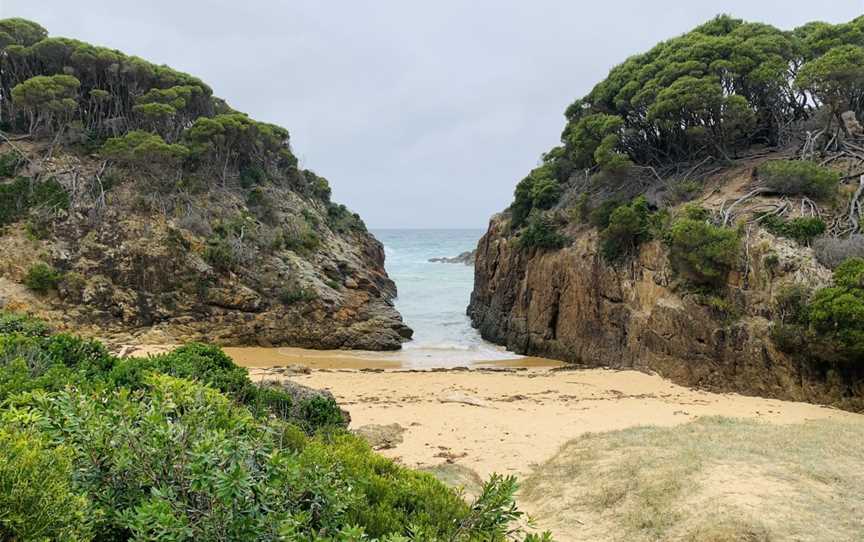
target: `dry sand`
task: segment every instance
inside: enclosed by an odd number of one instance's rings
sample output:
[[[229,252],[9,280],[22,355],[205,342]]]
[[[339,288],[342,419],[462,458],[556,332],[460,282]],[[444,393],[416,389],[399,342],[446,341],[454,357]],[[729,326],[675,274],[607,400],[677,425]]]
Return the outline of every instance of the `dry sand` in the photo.
[[[381,452],[409,466],[429,466],[451,461],[470,468],[484,478],[494,472],[527,476],[535,465],[552,457],[565,442],[589,432],[602,432],[643,425],[669,426],[688,422],[702,416],[723,416],[756,419],[779,424],[786,424],[826,418],[864,420],[862,416],[815,405],[728,394],[718,394],[683,388],[659,377],[634,371],[588,370],[555,370],[531,368],[511,371],[499,369],[462,371],[314,370],[309,375],[294,375],[287,377],[301,384],[330,390],[352,417],[352,428],[370,424],[398,424],[406,428],[402,444]],[[250,373],[253,380],[285,378],[270,370],[252,367]]]

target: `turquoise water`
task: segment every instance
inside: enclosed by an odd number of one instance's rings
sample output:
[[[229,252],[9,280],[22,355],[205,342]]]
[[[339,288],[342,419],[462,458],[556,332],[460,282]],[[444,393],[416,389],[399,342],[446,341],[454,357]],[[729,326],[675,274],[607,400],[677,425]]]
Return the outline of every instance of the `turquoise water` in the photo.
[[[484,341],[476,330],[471,327],[466,311],[473,285],[473,266],[464,264],[432,263],[427,260],[437,257],[452,257],[466,251],[475,249],[483,230],[404,230],[382,229],[371,232],[384,244],[386,257],[385,266],[389,275],[396,283],[398,290],[396,305],[406,323],[415,331],[414,339],[403,346],[403,350],[396,355],[408,365],[451,365],[519,357],[507,352],[502,348]]]

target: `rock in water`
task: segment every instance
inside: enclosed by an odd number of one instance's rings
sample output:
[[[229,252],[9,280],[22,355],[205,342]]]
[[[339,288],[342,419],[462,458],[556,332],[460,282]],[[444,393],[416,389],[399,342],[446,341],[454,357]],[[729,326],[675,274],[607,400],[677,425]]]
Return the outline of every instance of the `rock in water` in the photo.
[[[428,261],[432,263],[452,263],[450,264],[461,263],[467,265],[473,265],[475,261],[476,250],[464,252],[454,257],[444,257],[430,258]]]

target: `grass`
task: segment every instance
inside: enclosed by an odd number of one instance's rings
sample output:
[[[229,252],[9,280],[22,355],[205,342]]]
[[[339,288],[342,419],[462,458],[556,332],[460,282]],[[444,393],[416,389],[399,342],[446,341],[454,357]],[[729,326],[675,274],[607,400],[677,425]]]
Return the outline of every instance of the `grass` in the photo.
[[[826,421],[784,426],[714,417],[671,428],[642,427],[607,433],[586,435],[564,445],[557,455],[537,468],[524,484],[523,497],[537,511],[537,522],[569,540],[605,540],[638,541],[670,540],[712,542],[797,540],[802,541],[858,541],[864,531],[864,471],[859,467],[864,461],[864,423]]]

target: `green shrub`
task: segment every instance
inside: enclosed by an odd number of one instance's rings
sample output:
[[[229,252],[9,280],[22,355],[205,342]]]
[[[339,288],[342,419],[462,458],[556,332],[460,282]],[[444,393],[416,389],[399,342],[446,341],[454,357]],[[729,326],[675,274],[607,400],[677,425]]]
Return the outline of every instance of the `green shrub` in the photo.
[[[56,289],[57,285],[63,276],[53,268],[44,263],[40,262],[30,266],[24,278],[24,284],[30,289],[38,293],[45,293],[50,290]]]
[[[673,223],[666,236],[670,251],[670,259],[674,270],[686,279],[698,285],[716,287],[721,286],[729,271],[736,265],[739,251],[739,239],[737,233],[732,229],[714,226],[706,221],[687,218],[679,218]]]
[[[301,402],[302,419],[285,421],[254,412],[264,404],[266,413],[286,416],[291,409],[290,396],[277,388],[258,388],[218,347],[190,344],[159,357],[123,359],[111,357],[98,342],[61,335],[52,336],[26,317],[0,314],[0,384],[18,369],[26,371],[20,387],[0,400],[0,539],[33,540],[37,528],[46,539],[80,540],[217,540],[323,540],[324,535],[343,540],[401,540],[410,530],[415,540],[468,542],[475,541],[503,542],[522,516],[513,503],[516,479],[493,477],[471,507],[429,474],[410,471],[374,453],[364,441],[339,429],[345,423],[333,399],[318,397]],[[327,427],[310,439],[300,427]],[[526,537],[526,541],[551,540],[545,535]],[[42,378],[54,371],[52,381]]]
[[[291,233],[283,233],[283,242],[284,248],[291,250],[299,254],[310,254],[316,251],[321,246],[321,238],[313,229],[307,226]]]
[[[249,166],[240,169],[239,174],[240,183],[243,188],[250,188],[250,187],[262,184],[267,180],[266,172],[259,166]]]
[[[236,266],[238,262],[234,251],[227,241],[221,238],[215,238],[209,240],[202,255],[203,259],[214,268],[217,272],[227,272],[233,270]]]
[[[13,177],[23,162],[19,155],[13,151],[0,155],[0,177]]]
[[[766,186],[774,192],[782,194],[799,194],[819,198],[827,198],[835,193],[841,176],[839,172],[820,166],[814,162],[797,160],[774,160],[765,163],[758,168],[758,176],[764,181]]]
[[[588,220],[591,225],[601,230],[608,227],[612,214],[622,203],[616,199],[609,199],[604,201],[597,207],[591,210],[588,216]]]
[[[823,356],[832,361],[864,361],[864,258],[851,258],[842,263],[834,272],[834,285],[818,290],[813,296],[809,304],[809,321],[818,338],[829,342]]]
[[[826,224],[822,219],[815,217],[798,217],[787,221],[775,215],[771,215],[763,218],[760,222],[766,229],[774,234],[790,238],[802,244],[809,244],[812,240],[821,235],[826,231]]]
[[[619,206],[610,214],[608,227],[601,233],[601,252],[606,261],[614,261],[633,253],[641,243],[650,239],[650,212],[647,202],[644,197],[640,197],[629,204]]]
[[[31,337],[42,336],[48,336],[50,333],[50,327],[40,320],[29,315],[4,312],[0,311],[0,335],[16,333]]]
[[[21,220],[30,208],[37,207],[50,211],[69,209],[69,195],[61,185],[53,178],[38,182],[26,177],[18,177],[10,182],[0,183],[0,227]]]
[[[548,161],[541,166],[535,169],[518,184],[514,192],[514,201],[511,205],[512,219],[511,223],[514,229],[522,227],[534,209],[543,210],[548,209],[555,205],[560,198],[562,191],[557,175],[554,162]]]
[[[527,226],[521,233],[518,240],[519,246],[523,248],[535,248],[553,250],[559,249],[566,245],[568,241],[567,237],[558,232],[551,220],[541,215],[534,214],[530,219]]]
[[[0,540],[18,541],[59,540],[74,542],[92,540],[92,514],[87,497],[73,486],[72,451],[64,446],[52,447],[49,442],[36,432],[16,430],[12,427],[0,428]]]
[[[331,229],[339,233],[348,233],[353,231],[362,232],[367,232],[365,224],[359,215],[350,211],[345,205],[332,203],[328,203],[327,208],[327,216],[328,224]]]
[[[291,305],[297,303],[308,302],[317,299],[317,295],[312,290],[298,286],[289,286],[281,289],[278,293],[278,298],[281,303],[285,305]]]

